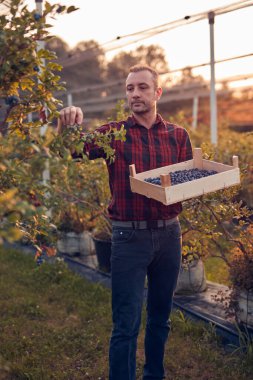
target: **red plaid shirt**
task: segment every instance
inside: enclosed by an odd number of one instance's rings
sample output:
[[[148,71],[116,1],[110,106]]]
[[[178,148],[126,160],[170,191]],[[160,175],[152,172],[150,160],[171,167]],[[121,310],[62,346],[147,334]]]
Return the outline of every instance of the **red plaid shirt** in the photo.
[[[192,148],[189,136],[185,129],[166,121],[158,114],[155,124],[149,129],[137,124],[135,118],[131,115],[127,120],[120,122],[112,122],[96,129],[100,132],[105,132],[111,127],[120,129],[123,123],[126,130],[126,141],[113,141],[112,145],[115,150],[115,161],[111,164],[107,164],[109,176],[109,184],[111,192],[111,200],[108,208],[109,214],[111,219],[124,221],[133,220],[150,220],[169,219],[178,215],[182,210],[182,205],[179,203],[167,206],[153,199],[132,192],[130,187],[129,172],[129,165],[134,163],[136,168],[137,173],[173,164],[192,159]],[[104,157],[103,151],[94,145],[87,143],[84,149],[91,159]]]

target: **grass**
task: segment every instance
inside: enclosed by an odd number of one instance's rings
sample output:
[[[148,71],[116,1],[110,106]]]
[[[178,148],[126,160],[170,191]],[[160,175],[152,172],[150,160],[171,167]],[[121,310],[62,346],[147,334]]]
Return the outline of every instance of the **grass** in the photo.
[[[220,284],[229,285],[228,272],[228,268],[225,262],[221,258],[213,257],[208,257],[205,261],[204,263],[205,267],[205,271],[207,280],[218,283]]]
[[[51,379],[62,380],[108,380],[107,352],[111,329],[110,296],[110,291],[97,284],[90,283],[83,278],[73,273],[61,262],[50,264],[45,263],[40,267],[36,267],[32,257],[15,251],[0,249],[0,380],[47,380]],[[178,380],[195,379],[204,380],[249,380],[253,370],[252,357],[237,351],[236,354],[226,352],[215,335],[213,327],[198,323],[194,323],[189,320],[180,312],[174,312],[172,316],[172,332],[166,350],[165,365],[169,379]],[[144,357],[143,347],[145,316],[144,312],[137,354],[137,380],[141,379]]]

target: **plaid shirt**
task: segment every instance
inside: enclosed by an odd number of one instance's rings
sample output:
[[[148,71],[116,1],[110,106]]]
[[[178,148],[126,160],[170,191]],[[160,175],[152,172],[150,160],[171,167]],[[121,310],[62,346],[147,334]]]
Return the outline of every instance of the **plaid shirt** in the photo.
[[[120,129],[123,123],[126,130],[126,141],[113,141],[112,145],[115,150],[115,161],[111,164],[107,164],[109,176],[109,184],[111,192],[111,200],[108,208],[109,214],[111,219],[124,221],[133,220],[150,220],[169,219],[175,217],[182,211],[182,207],[181,203],[172,204],[167,206],[153,199],[132,192],[130,187],[129,172],[129,165],[134,163],[136,168],[137,173],[173,164],[192,159],[192,149],[190,139],[186,130],[181,127],[165,121],[158,113],[155,124],[149,129],[137,124],[134,116],[130,116],[127,120],[120,122],[111,122],[98,128],[97,131],[102,132],[106,131],[111,127]],[[84,151],[89,155],[89,159],[94,159],[104,157],[103,151],[93,144],[85,144]]]

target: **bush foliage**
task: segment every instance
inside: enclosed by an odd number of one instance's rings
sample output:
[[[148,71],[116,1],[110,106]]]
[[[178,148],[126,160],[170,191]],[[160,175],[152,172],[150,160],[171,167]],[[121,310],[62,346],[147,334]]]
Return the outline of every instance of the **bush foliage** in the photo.
[[[0,17],[1,36],[0,41],[0,85],[1,97],[4,101],[5,116],[0,126],[1,137],[0,198],[0,237],[11,241],[24,237],[37,246],[39,252],[45,250],[51,253],[57,237],[57,227],[66,227],[66,216],[75,219],[69,229],[84,227],[101,213],[100,207],[102,202],[99,192],[94,185],[98,184],[102,177],[97,174],[104,170],[102,163],[95,164],[82,154],[83,142],[93,140],[104,150],[107,160],[113,160],[114,152],[110,145],[111,139],[124,139],[124,130],[112,130],[104,135],[92,131],[84,136],[79,127],[67,129],[61,136],[57,135],[54,122],[58,115],[58,109],[62,103],[54,97],[54,92],[65,89],[58,73],[62,68],[53,61],[56,57],[54,53],[43,48],[43,42],[50,38],[48,18],[76,10],[73,6],[65,7],[58,4],[51,5],[46,1],[42,15],[28,10],[23,0],[0,1],[7,9],[6,15]],[[74,148],[82,156],[78,163],[73,160],[71,152]],[[32,113],[34,121],[29,121]]]

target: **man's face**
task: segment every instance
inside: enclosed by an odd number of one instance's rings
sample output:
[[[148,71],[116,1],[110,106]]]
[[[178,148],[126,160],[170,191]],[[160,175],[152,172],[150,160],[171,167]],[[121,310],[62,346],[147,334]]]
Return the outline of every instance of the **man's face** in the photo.
[[[162,88],[155,88],[155,84],[151,73],[146,70],[137,72],[133,72],[129,74],[126,80],[126,94],[128,101],[129,107],[133,113],[138,114],[143,114],[147,113],[151,110],[155,110],[157,101],[160,97],[162,92]]]

